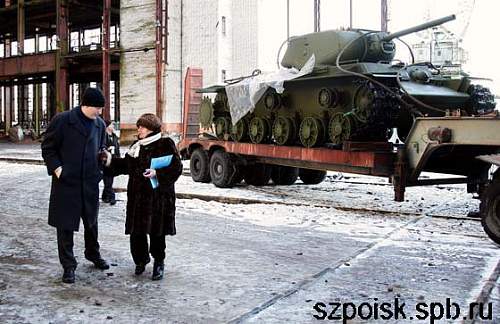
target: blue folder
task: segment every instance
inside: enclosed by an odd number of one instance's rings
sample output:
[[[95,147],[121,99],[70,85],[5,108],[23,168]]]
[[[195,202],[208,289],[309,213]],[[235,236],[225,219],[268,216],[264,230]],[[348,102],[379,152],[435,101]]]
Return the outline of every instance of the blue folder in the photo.
[[[168,155],[160,157],[154,158],[151,159],[151,163],[150,168],[155,170],[167,167],[171,164],[172,159],[172,155]],[[150,181],[153,189],[157,188],[159,185],[158,179],[155,177],[151,178],[150,177]]]

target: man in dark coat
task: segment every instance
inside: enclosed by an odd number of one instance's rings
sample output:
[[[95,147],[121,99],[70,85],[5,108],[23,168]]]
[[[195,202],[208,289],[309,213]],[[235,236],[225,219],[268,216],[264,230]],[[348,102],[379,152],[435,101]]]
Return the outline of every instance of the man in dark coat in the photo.
[[[50,198],[48,224],[57,228],[57,237],[59,258],[64,270],[62,281],[66,283],[73,283],[75,279],[75,271],[77,263],[73,254],[73,231],[79,231],[80,217],[84,223],[85,258],[92,262],[98,269],[108,269],[109,265],[102,258],[99,251],[97,218],[99,201],[99,183],[102,178],[102,167],[99,161],[99,152],[105,148],[105,123],[99,116],[104,106],[104,97],[99,89],[93,88],[88,88],[82,97],[81,106],[58,114],[53,118],[48,127],[41,146],[43,158],[47,167],[48,173],[52,178]]]

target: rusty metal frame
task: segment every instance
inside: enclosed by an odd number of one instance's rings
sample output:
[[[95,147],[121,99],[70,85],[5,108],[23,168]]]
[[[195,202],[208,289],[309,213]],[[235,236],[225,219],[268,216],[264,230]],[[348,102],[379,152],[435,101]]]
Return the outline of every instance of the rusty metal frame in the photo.
[[[110,58],[110,20],[111,4],[111,0],[103,0],[103,7],[102,44],[102,84],[103,92],[105,99],[105,105],[104,109],[103,114],[104,119],[110,120],[110,81],[111,77]]]
[[[223,149],[230,153],[248,156],[253,158],[257,161],[273,164],[278,164],[305,168],[357,173],[369,175],[384,176],[391,176],[394,172],[393,167],[394,163],[395,153],[391,152],[357,151],[352,152],[326,148],[309,148],[294,146],[280,146],[269,144],[264,144],[242,143],[227,141],[195,139],[184,139],[178,144],[179,148],[185,155],[189,155],[194,149],[201,147],[208,151],[213,151],[219,149]]]
[[[58,39],[58,43],[55,60],[55,78],[56,100],[56,106],[57,112],[63,111],[69,109],[68,102],[69,97],[68,94],[68,73],[66,63],[64,57],[68,52],[68,9],[67,0],[57,0],[56,11],[57,11],[56,30],[56,34]]]
[[[13,77],[43,73],[52,73],[55,69],[56,54],[54,52],[41,54],[10,57],[0,59],[0,80],[7,80]]]
[[[25,1],[23,0],[18,0],[17,7],[17,39],[18,55],[24,55],[24,51],[25,29]]]

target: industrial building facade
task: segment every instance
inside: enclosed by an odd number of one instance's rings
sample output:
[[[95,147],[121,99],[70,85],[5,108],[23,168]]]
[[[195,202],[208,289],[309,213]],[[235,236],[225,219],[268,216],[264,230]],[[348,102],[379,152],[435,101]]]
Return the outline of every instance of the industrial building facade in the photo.
[[[184,73],[189,66],[204,68],[204,84],[221,83],[226,77],[238,75],[258,66],[256,39],[251,41],[249,36],[257,33],[257,0],[244,1],[214,0],[201,1],[121,0],[83,1],[71,0],[3,0],[0,4],[0,47],[0,133],[5,134],[13,127],[18,126],[36,137],[41,134],[49,121],[57,112],[66,110],[79,104],[80,95],[87,86],[100,86],[108,98],[103,117],[117,121],[124,137],[134,132],[137,117],[146,112],[153,112],[162,118],[165,130],[171,133],[179,133],[182,120],[182,105]],[[238,20],[238,29],[232,24],[233,18]]]

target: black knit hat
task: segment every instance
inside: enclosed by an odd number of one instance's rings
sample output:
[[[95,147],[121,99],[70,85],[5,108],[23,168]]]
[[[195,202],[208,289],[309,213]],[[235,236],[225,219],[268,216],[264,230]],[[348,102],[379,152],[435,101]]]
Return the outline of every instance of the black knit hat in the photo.
[[[97,88],[92,88],[90,87],[85,90],[81,102],[81,106],[102,107],[106,106],[105,105],[105,99],[101,90]]]
[[[137,120],[136,125],[137,127],[141,126],[146,128],[154,132],[160,132],[161,130],[161,125],[162,127],[161,121],[157,116],[151,113],[145,113]]]

